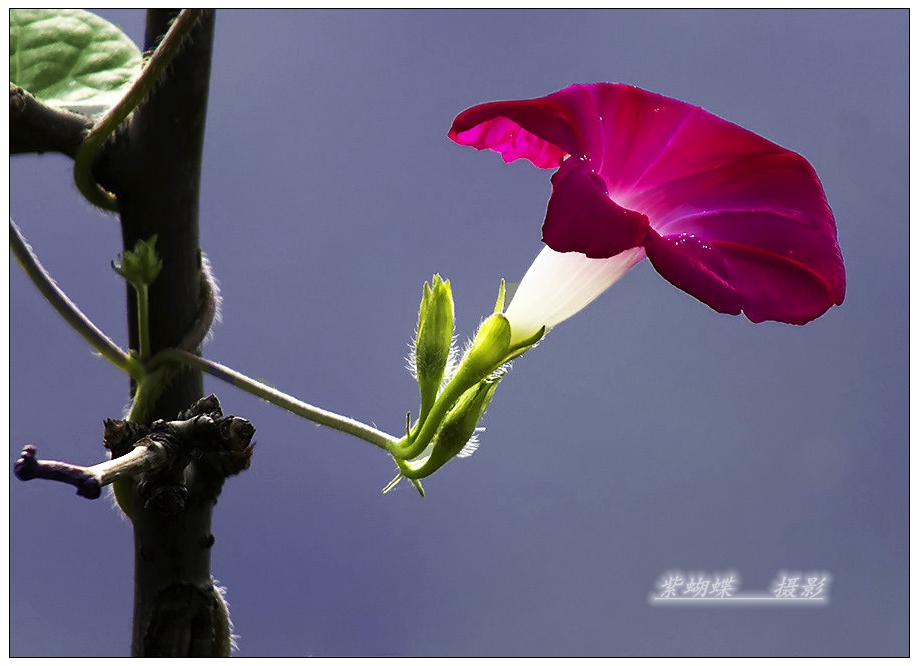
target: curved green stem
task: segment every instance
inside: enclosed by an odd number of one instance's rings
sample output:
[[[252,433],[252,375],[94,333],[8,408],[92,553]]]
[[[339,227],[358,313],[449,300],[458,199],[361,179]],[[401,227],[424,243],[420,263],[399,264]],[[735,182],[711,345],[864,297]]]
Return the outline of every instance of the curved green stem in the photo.
[[[10,246],[15,258],[26,274],[52,306],[78,334],[82,337],[104,358],[139,382],[145,375],[144,370],[137,360],[123,350],[92,323],[55,283],[34,254],[15,223],[10,219]]]
[[[151,353],[151,349],[149,328],[150,324],[149,317],[149,309],[148,286],[145,284],[134,285],[137,301],[138,335],[138,355],[142,363],[150,358]]]
[[[176,371],[175,367],[164,366],[149,372],[137,382],[129,412],[126,420],[136,423],[148,423],[154,406]]]
[[[89,133],[75,159],[74,178],[79,191],[93,204],[106,210],[117,211],[118,205],[116,197],[98,185],[92,175],[91,169],[98,154],[105,142],[118,127],[142,101],[160,78],[168,65],[179,50],[185,38],[200,17],[202,9],[183,9],[155,51],[137,79],[121,100],[105,114]]]
[[[361,422],[311,405],[222,365],[202,358],[181,349],[169,349],[159,352],[151,361],[150,368],[158,368],[161,363],[171,362],[181,364],[208,374],[222,380],[295,414],[314,422],[362,439],[390,453],[394,451],[402,441],[388,434]]]

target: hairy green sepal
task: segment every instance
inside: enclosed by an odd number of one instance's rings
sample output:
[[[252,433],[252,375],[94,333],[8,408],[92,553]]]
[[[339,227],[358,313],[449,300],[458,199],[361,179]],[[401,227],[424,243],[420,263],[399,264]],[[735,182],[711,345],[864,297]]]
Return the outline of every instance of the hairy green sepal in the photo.
[[[415,374],[419,385],[420,403],[419,420],[424,420],[432,407],[441,388],[447,366],[450,359],[454,325],[454,307],[449,281],[443,281],[439,275],[434,275],[430,285],[426,282],[423,289],[423,296],[419,311],[418,325],[413,356]]]
[[[438,390],[432,404],[431,399],[435,378],[441,384],[440,368],[447,364],[449,344],[446,329],[452,338],[453,306],[448,283],[435,276],[430,287],[426,283],[419,318],[419,333],[416,339],[416,362],[418,353],[417,344],[423,337],[437,359],[424,386],[416,365],[422,402],[419,418],[404,439],[390,449],[401,473],[383,491],[390,490],[401,477],[409,478],[423,495],[419,480],[431,474],[462,452],[473,437],[480,421],[510,361],[537,344],[545,334],[545,328],[519,343],[512,344],[511,324],[503,314],[505,289],[502,281],[493,314],[482,323],[473,341],[443,387]],[[426,328],[437,331],[430,337],[437,342],[427,342],[427,334],[422,335]],[[443,294],[438,298],[436,289],[443,289]]]

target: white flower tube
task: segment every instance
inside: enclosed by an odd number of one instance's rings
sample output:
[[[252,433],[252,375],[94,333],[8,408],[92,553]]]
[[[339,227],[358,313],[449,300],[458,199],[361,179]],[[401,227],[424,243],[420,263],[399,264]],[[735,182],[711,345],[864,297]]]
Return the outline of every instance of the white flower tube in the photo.
[[[629,269],[644,257],[644,250],[638,247],[627,250],[613,257],[604,259],[593,259],[576,252],[559,253],[546,246],[536,258],[524,276],[505,314],[511,325],[513,344],[532,335],[543,326],[550,328],[572,316],[587,306],[621,277]]]

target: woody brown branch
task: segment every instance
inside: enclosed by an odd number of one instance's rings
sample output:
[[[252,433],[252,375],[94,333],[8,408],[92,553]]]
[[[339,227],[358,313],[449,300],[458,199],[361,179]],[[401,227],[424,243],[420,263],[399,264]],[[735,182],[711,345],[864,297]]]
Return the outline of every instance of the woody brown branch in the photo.
[[[66,110],[46,105],[22,88],[10,83],[10,99],[9,103],[10,123],[10,154],[56,152],[75,157],[81,146],[86,135],[93,126],[93,121],[86,117]]]
[[[169,422],[157,421],[149,427],[118,420],[106,420],[104,443],[112,451],[113,459],[88,467],[52,460],[39,460],[35,446],[26,445],[14,467],[14,474],[21,480],[43,479],[66,483],[76,487],[78,495],[91,499],[101,496],[101,488],[121,479],[134,477],[142,481],[159,470],[181,468],[191,460],[207,460],[207,467],[214,475],[211,484],[219,488],[224,478],[248,468],[252,452],[251,439],[255,430],[247,420],[232,416],[223,417],[216,396],[209,396],[183,415],[185,419]],[[163,511],[174,512],[164,504],[164,495],[152,493],[149,500]],[[147,481],[147,488],[155,489],[157,484]]]

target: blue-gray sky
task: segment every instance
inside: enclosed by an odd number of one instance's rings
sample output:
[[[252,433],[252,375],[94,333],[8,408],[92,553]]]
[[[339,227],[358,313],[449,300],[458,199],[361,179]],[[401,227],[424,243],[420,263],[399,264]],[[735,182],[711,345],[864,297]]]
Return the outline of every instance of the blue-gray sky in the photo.
[[[228,411],[250,419],[257,428],[253,469],[228,481],[215,513],[213,571],[228,590],[241,656],[360,655],[485,656],[856,656],[908,654],[908,11],[768,11],[414,12],[220,11],[218,17],[202,183],[201,238],[223,290],[225,312],[205,355],[316,403],[397,433],[417,406],[416,387],[403,366],[424,282],[436,271],[453,282],[459,337],[466,339],[492,307],[500,278],[517,281],[540,249],[539,231],[550,189],[549,172],[455,145],[445,137],[455,114],[479,102],[541,96],[576,82],[622,81],[703,107],[808,157],[821,177],[836,218],[849,281],[846,302],[799,328],[718,314],[661,279],[645,261],[516,364],[496,393],[477,454],[451,463],[427,481],[424,500],[407,485],[384,497],[379,490],[393,477],[393,462],[371,445],[312,425],[215,380],[205,379]],[[87,502],[62,485],[14,482],[10,489],[11,655],[118,656],[129,652],[132,576],[131,529],[105,501]],[[42,456],[89,464],[102,459],[101,421],[122,415],[128,383],[62,323],[13,263],[10,268],[10,466],[24,442],[36,443]],[[125,341],[124,287],[108,264],[121,248],[117,222],[84,204],[71,183],[69,159],[47,156],[11,160],[11,213],[61,286],[111,337]],[[833,576],[826,607],[652,607],[647,599],[660,575],[672,570],[712,575],[733,569],[747,592],[765,591],[781,571],[825,571]],[[100,11],[139,41],[143,11]]]

